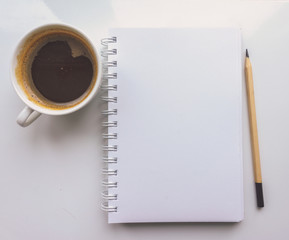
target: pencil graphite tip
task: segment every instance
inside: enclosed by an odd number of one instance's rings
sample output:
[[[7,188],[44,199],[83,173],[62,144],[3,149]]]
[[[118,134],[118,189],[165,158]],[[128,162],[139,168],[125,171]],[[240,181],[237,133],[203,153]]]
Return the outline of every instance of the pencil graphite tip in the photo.
[[[249,58],[249,54],[247,48],[246,51],[246,57]]]

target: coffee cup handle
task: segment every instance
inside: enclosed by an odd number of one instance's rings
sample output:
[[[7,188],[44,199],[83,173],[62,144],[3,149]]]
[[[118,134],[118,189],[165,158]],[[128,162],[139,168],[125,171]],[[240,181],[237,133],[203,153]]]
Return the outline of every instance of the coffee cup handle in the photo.
[[[25,107],[19,114],[17,118],[17,122],[20,126],[25,127],[29,126],[29,125],[37,119],[37,118],[42,114],[34,110],[27,106],[25,106]]]

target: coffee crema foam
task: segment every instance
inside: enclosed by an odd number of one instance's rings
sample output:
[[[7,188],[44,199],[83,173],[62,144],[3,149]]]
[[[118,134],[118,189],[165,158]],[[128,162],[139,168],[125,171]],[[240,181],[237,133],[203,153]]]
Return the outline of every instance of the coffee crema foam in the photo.
[[[88,42],[80,35],[64,28],[51,28],[49,29],[42,30],[37,33],[35,33],[28,38],[23,45],[23,47],[17,57],[17,63],[15,71],[16,78],[19,85],[26,95],[30,101],[42,107],[55,110],[60,110],[70,108],[82,102],[90,93],[95,85],[97,77],[98,72],[97,65],[97,60],[93,50]],[[54,41],[63,41],[67,42],[71,49],[72,57],[84,56],[88,58],[91,62],[93,67],[93,76],[89,88],[78,98],[72,101],[63,103],[57,103],[50,100],[44,97],[36,88],[33,82],[31,74],[31,69],[33,61],[39,50],[48,43]]]

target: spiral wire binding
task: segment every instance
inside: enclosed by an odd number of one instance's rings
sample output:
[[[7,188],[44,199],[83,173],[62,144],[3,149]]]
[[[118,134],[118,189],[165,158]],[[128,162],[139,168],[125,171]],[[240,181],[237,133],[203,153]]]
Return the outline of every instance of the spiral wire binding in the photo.
[[[102,127],[117,127],[117,121],[105,121],[103,122],[102,123]]]
[[[109,91],[117,91],[117,85],[105,85],[103,84],[101,88],[102,90]]]
[[[106,132],[102,134],[104,141],[108,142],[103,147],[104,154],[103,159],[105,166],[102,170],[102,174],[107,177],[102,181],[102,185],[105,189],[102,193],[102,197],[104,201],[101,205],[101,209],[107,212],[117,212],[117,206],[110,205],[111,201],[116,201],[118,197],[116,193],[110,191],[110,189],[116,189],[118,184],[116,181],[112,181],[110,177],[117,176],[117,170],[112,168],[113,164],[116,164],[118,160],[116,156],[110,156],[110,153],[117,152],[118,146],[115,144],[111,144],[111,141],[117,140],[117,133],[115,132],[112,133],[107,130],[111,128],[114,129],[117,127],[117,121],[108,120],[110,116],[117,116],[117,108],[112,108],[101,111],[105,120],[102,123],[102,127],[106,128]],[[112,84],[110,83],[116,81],[117,77],[117,73],[110,73],[108,69],[117,67],[117,61],[109,61],[109,56],[116,55],[117,53],[117,49],[109,49],[109,45],[117,42],[117,37],[111,37],[102,39],[101,43],[103,47],[102,50],[101,55],[103,59],[103,73],[102,77],[103,83],[101,88],[107,95],[101,97],[102,101],[108,105],[109,107],[117,103],[117,97],[108,96],[110,92],[117,92],[117,84]]]

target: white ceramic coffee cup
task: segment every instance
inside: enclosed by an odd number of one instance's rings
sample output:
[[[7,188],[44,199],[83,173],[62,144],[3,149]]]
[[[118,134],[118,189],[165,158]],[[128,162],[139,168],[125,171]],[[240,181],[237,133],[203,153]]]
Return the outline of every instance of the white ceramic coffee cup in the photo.
[[[101,61],[99,55],[91,41],[88,38],[83,32],[75,28],[65,24],[58,24],[50,24],[41,26],[31,31],[24,36],[20,41],[17,46],[15,50],[12,58],[11,73],[11,80],[16,91],[18,95],[26,105],[20,113],[17,118],[17,122],[20,126],[25,127],[29,125],[38,118],[41,114],[54,115],[63,115],[71,113],[76,111],[80,109],[90,102],[96,94],[100,88],[101,84]],[[78,34],[84,39],[89,46],[95,56],[97,73],[96,80],[89,93],[85,98],[85,99],[73,106],[68,108],[60,109],[47,108],[43,106],[37,104],[33,101],[31,101],[28,95],[23,90],[19,83],[16,75],[17,57],[23,47],[26,43],[28,38],[37,33],[42,32],[50,28],[64,28],[68,30]]]

